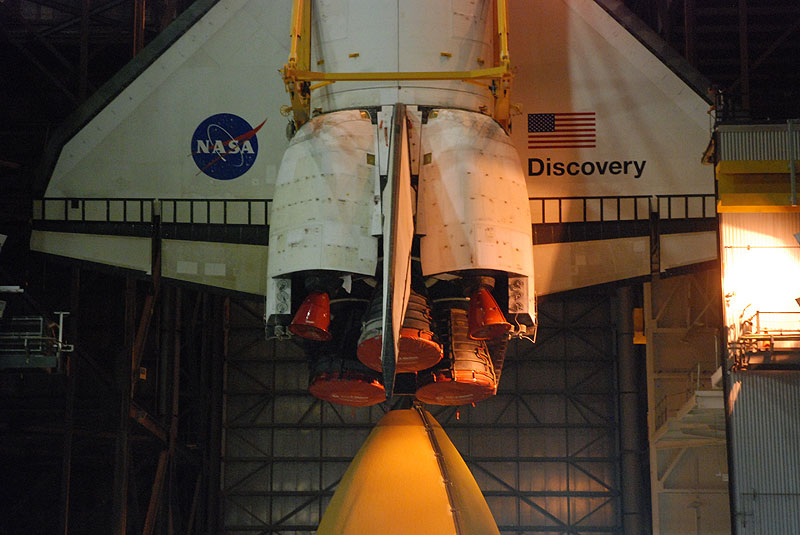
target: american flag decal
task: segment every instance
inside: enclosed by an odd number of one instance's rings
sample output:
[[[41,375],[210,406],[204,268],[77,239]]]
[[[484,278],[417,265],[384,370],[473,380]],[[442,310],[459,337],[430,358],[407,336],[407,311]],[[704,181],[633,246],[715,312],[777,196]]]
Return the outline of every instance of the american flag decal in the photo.
[[[528,114],[527,124],[528,128],[528,149],[561,148],[596,148],[596,119],[595,112],[573,112],[571,113],[538,113]]]

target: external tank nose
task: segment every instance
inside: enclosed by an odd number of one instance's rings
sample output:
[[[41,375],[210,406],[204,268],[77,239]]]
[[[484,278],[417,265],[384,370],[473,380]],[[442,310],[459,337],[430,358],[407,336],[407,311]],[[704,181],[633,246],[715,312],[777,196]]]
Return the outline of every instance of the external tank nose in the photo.
[[[457,450],[433,416],[417,404],[413,409],[391,411],[383,417],[365,441],[340,482],[319,526],[318,535],[366,535],[370,534],[395,535],[498,535],[499,531],[479,487]]]

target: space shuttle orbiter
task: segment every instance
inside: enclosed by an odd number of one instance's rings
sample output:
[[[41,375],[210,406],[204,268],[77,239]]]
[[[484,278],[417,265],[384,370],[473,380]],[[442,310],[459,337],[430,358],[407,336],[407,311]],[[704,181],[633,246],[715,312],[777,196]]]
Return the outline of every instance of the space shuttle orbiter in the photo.
[[[250,0],[221,0],[177,21],[179,38],[158,54],[146,49],[139,60],[149,66],[134,79],[122,82],[118,94],[64,144],[36,217],[42,221],[32,236],[33,249],[149,273],[157,261],[162,277],[266,296],[266,318],[269,335],[300,338],[310,359],[310,392],[324,400],[351,405],[372,405],[395,393],[413,394],[424,402],[455,405],[480,401],[495,393],[509,336],[531,335],[535,325],[531,220],[523,166],[509,137],[511,72],[505,0],[477,0],[451,3],[401,0],[294,1],[290,15],[287,4]]]
[[[534,325],[531,228],[525,180],[517,153],[508,138],[510,69],[504,0],[466,3],[454,14],[450,5],[406,2],[349,2],[347,24],[359,24],[355,13],[364,18],[358,32],[342,33],[343,18],[307,0],[293,3],[290,57],[282,72],[292,105],[294,135],[282,160],[275,187],[269,238],[271,257],[267,272],[267,316],[276,333],[288,332],[306,339],[312,362],[325,363],[312,378],[312,393],[319,379],[328,399],[337,401],[338,392],[326,393],[335,382],[369,383],[369,370],[382,372],[383,387],[392,392],[396,372],[416,374],[416,393],[426,402],[450,404],[471,403],[494,394],[506,342],[513,327],[504,317],[511,310],[518,334]],[[363,365],[342,365],[354,351]],[[347,344],[348,332],[361,329],[357,340]],[[369,401],[384,399],[378,385]],[[499,301],[512,304],[501,309],[492,294],[502,295]],[[356,309],[361,322],[351,320],[350,309]]]

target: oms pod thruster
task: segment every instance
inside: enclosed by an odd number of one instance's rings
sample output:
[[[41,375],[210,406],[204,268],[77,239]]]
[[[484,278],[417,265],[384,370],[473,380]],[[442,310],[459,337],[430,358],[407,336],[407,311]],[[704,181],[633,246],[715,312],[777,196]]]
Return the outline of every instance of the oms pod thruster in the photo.
[[[391,395],[396,371],[427,375],[425,400],[453,405],[478,401],[495,392],[508,336],[523,333],[534,324],[531,229],[527,196],[519,160],[504,131],[492,118],[477,112],[447,109],[428,109],[396,105],[379,111],[349,110],[321,115],[309,121],[295,135],[280,167],[270,225],[270,254],[267,308],[274,332],[326,344],[334,335],[329,300],[368,299],[372,301],[360,324],[349,327],[361,329],[358,357],[370,368],[381,372],[387,395]],[[445,360],[412,357],[402,347],[432,348],[434,334],[454,348],[452,322],[432,321],[447,314],[433,311],[422,291],[441,307],[459,303],[458,310],[466,310],[464,337],[485,342],[491,357],[487,371],[463,373],[463,351],[440,352]],[[482,392],[476,397],[439,395],[437,390],[478,381]],[[417,361],[436,366],[434,373],[405,364]],[[391,133],[382,140],[381,118]],[[419,254],[412,270],[412,249]],[[386,160],[386,175],[381,174],[381,160]],[[410,329],[417,317],[420,329]],[[418,173],[410,174],[416,160]]]
[[[477,401],[495,392],[509,335],[530,334],[535,325],[531,223],[526,185],[520,160],[508,137],[511,70],[508,57],[505,0],[480,0],[470,4],[467,12],[453,11],[447,3],[351,0],[348,4],[351,19],[364,18],[346,25],[322,3],[294,0],[290,57],[282,72],[291,103],[293,137],[279,169],[270,217],[266,312],[268,331],[277,336],[298,336],[313,344],[332,344],[339,335],[328,302],[370,302],[361,324],[356,353],[362,364],[380,373],[387,398],[394,393],[415,394],[416,374],[430,378],[424,398],[447,404]],[[458,337],[467,336],[488,360],[477,369],[463,361],[467,352],[453,349],[452,326],[458,324]],[[466,324],[460,319],[434,308],[468,299]],[[452,396],[446,392],[461,391],[459,382],[481,382],[478,396]],[[434,318],[451,317],[443,328]],[[411,378],[395,382],[397,372]],[[360,72],[343,72],[357,66]]]

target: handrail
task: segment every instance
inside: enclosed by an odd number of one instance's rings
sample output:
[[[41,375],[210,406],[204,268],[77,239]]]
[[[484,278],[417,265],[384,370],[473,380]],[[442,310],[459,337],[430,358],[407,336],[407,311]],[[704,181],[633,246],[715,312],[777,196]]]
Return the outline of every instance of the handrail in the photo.
[[[655,430],[659,430],[670,418],[678,414],[682,405],[688,401],[699,391],[710,386],[710,377],[708,377],[708,372],[702,372],[701,365],[698,361],[695,367],[685,371],[685,386],[682,390],[678,390],[669,392],[663,392],[655,405]],[[675,398],[680,398],[676,407],[674,400]]]
[[[34,200],[33,220],[38,221],[52,221],[90,223],[142,223],[151,224],[154,220],[154,215],[160,215],[162,224],[209,224],[230,225],[235,224],[261,226],[268,224],[271,199],[181,199],[173,198],[165,199],[143,198],[91,198],[49,197],[41,199]]]
[[[736,367],[746,367],[752,364],[754,359],[763,359],[761,363],[779,364],[783,362],[789,363],[797,361],[796,355],[800,352],[800,311],[757,311],[745,319],[744,314],[740,315],[739,322],[728,326],[729,334],[728,355]]]
[[[557,197],[530,197],[532,224],[550,224],[621,221],[640,221],[649,219],[651,213],[657,213],[660,219],[669,219],[673,220],[702,218],[706,219],[716,217],[714,194],[672,194],[668,195],[571,196]]]
[[[217,224],[268,225],[272,199],[215,199],[95,198],[50,197],[35,200],[33,213],[35,221],[53,221],[119,223],[152,223],[154,214],[159,213],[164,224]],[[533,224],[550,224],[628,221],[642,221],[650,219],[650,213],[658,213],[660,218],[674,220],[716,217],[714,194],[672,194],[651,196],[647,195],[537,197],[529,197]]]

